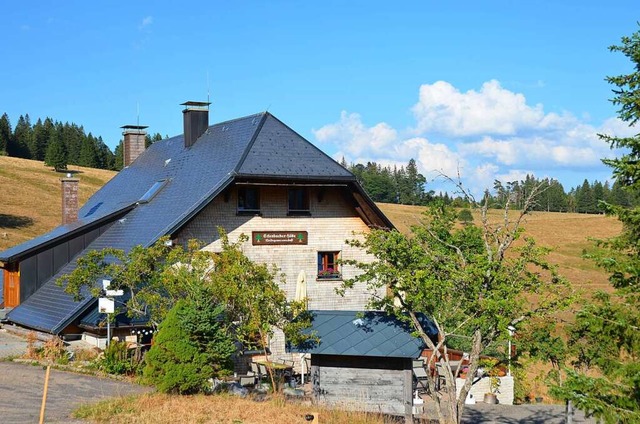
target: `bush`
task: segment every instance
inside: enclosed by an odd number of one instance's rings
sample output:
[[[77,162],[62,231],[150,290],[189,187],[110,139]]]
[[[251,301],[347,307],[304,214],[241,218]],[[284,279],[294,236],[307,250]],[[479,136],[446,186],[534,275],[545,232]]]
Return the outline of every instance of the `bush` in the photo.
[[[137,374],[140,368],[140,361],[137,360],[135,356],[130,354],[128,347],[126,342],[115,341],[111,341],[109,345],[104,352],[104,357],[99,362],[99,368],[110,374],[120,374],[133,375]]]
[[[233,340],[220,320],[224,309],[213,305],[205,297],[201,302],[180,300],[168,314],[160,326],[151,348],[146,357],[146,364],[143,375],[146,381],[156,386],[159,391],[186,394],[196,393],[205,391],[208,379],[231,373],[233,365],[230,357],[236,350]]]

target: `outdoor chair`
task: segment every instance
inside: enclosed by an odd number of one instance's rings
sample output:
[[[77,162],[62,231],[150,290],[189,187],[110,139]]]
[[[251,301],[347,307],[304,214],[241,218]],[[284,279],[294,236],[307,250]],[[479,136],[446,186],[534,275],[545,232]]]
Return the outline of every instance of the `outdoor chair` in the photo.
[[[413,360],[414,390],[418,390],[419,393],[429,393],[428,380],[428,375],[425,366],[424,362],[421,360]]]
[[[258,364],[254,362],[251,362],[251,372],[257,377],[258,381],[262,381],[266,376],[263,374],[261,372]]]

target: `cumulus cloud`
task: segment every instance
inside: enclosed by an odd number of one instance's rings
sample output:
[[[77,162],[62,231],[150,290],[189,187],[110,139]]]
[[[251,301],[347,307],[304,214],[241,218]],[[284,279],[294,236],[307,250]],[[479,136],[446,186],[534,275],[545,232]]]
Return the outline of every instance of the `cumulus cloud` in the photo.
[[[599,159],[615,155],[599,137],[598,133],[620,136],[635,135],[638,131],[618,119],[611,118],[596,126],[567,112],[546,114],[542,104],[530,105],[523,94],[506,90],[496,79],[483,83],[479,90],[461,91],[445,81],[421,85],[419,92],[419,101],[411,108],[416,123],[406,130],[398,130],[385,121],[369,126],[365,124],[360,114],[343,111],[338,121],[314,130],[315,137],[322,144],[339,152],[340,157],[356,163],[372,161],[385,165],[404,165],[413,157],[424,176],[443,174],[453,177],[459,175],[479,192],[492,186],[495,179],[510,181],[523,179],[528,174],[558,178],[560,174],[574,172],[582,178],[595,178],[591,170],[597,170],[604,175],[606,171]],[[564,182],[570,186],[575,182]]]
[[[521,94],[512,92],[501,87],[500,83],[494,79],[484,83],[479,91],[472,90],[462,93],[448,82],[440,81],[433,84],[425,84],[420,87],[418,103],[413,106],[412,110],[417,122],[416,133],[434,132],[462,137],[483,134],[515,134],[518,130],[537,126],[544,117],[542,105],[530,106],[526,104],[525,97]]]
[[[397,140],[397,131],[392,128],[386,123],[379,123],[369,128],[364,125],[359,114],[342,111],[339,121],[333,124],[329,124],[324,126],[318,130],[313,130],[316,139],[321,142],[328,142],[340,145],[351,156],[356,156],[361,154],[365,151],[369,152],[380,153]]]

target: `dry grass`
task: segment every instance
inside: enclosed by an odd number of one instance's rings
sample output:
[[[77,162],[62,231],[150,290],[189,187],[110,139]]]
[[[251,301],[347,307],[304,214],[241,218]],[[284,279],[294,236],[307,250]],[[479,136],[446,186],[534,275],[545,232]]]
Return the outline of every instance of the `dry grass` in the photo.
[[[291,423],[306,423],[305,414],[318,414],[319,422],[339,424],[384,424],[384,418],[377,414],[331,410],[301,403],[297,401],[286,401],[281,397],[275,397],[259,402],[248,398],[244,399],[228,395],[202,396],[173,396],[161,394],[147,394],[139,396],[107,400],[96,404],[82,407],[74,413],[76,417],[99,423],[163,424],[186,423],[270,424]]]
[[[0,251],[31,239],[52,229],[61,224],[61,195],[60,178],[64,177],[66,173],[57,173],[49,167],[45,166],[43,162],[0,156],[0,187],[2,187],[2,199],[0,203]],[[112,178],[115,172],[111,171],[80,167],[71,165],[68,172],[73,172],[75,177],[80,178],[79,195],[80,205],[84,204],[90,196]]]
[[[619,233],[621,229],[619,221],[614,218],[601,215],[593,215],[566,213],[544,212],[535,212],[526,217],[524,224],[525,234],[531,236],[540,244],[555,249],[548,258],[554,263],[558,265],[561,273],[566,277],[576,286],[591,290],[608,288],[607,275],[590,261],[581,258],[583,251],[594,249],[593,244],[588,238],[605,238],[613,236]],[[380,208],[401,232],[409,232],[411,226],[419,224],[422,218],[422,212],[427,208],[423,207],[389,204],[377,204]],[[490,210],[490,217],[498,221],[501,217],[501,210]],[[474,214],[475,223],[479,222],[479,216]]]

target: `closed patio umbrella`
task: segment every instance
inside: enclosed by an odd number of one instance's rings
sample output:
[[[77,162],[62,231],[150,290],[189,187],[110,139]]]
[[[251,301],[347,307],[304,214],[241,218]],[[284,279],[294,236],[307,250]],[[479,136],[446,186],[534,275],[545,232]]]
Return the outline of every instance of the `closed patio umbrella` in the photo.
[[[307,298],[307,294],[306,273],[302,269],[298,275],[294,300],[297,301],[302,301]]]

